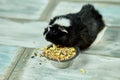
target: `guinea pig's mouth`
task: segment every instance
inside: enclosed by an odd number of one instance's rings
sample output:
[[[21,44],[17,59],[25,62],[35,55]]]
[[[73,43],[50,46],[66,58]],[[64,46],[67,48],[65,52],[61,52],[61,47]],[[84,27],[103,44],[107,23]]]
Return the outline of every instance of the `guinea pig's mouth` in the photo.
[[[46,34],[45,39],[50,42],[54,42],[55,40],[54,36],[50,36],[49,34]]]
[[[60,45],[61,42],[55,37],[50,38],[46,36],[46,40],[52,43],[53,44]]]

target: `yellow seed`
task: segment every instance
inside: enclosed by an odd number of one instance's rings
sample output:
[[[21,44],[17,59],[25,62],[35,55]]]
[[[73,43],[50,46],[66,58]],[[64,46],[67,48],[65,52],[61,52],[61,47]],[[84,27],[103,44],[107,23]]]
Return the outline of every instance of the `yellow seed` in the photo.
[[[86,70],[83,68],[81,68],[80,71],[83,75],[84,74],[86,73]]]
[[[73,52],[72,55],[75,55],[76,53],[77,52]]]
[[[45,47],[40,50],[44,50],[43,51],[47,50],[47,47]]]
[[[44,53],[45,51],[45,56],[46,56],[51,59],[58,60],[58,61],[65,60],[69,59],[76,55],[76,49],[72,47],[73,48],[69,47],[62,47],[59,45],[54,45],[54,43],[52,47],[43,49]]]
[[[55,48],[51,47],[52,48],[48,48],[51,50],[55,50]]]
[[[54,53],[59,56],[61,54],[59,53]]]
[[[72,51],[76,51],[75,48],[71,48]]]
[[[53,44],[53,47],[51,48],[56,49],[57,46]]]

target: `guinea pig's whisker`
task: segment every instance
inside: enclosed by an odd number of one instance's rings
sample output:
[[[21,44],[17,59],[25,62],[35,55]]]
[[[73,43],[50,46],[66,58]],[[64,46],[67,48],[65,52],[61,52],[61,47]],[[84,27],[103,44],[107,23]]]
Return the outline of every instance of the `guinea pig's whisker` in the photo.
[[[68,31],[64,29],[63,28],[62,32],[68,33]]]

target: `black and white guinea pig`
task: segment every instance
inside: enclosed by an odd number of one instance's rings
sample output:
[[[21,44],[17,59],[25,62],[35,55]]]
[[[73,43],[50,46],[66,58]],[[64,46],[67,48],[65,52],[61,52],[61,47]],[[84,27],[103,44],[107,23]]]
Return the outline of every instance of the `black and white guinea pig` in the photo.
[[[44,34],[46,40],[57,45],[60,45],[68,47],[72,47],[76,46],[80,48],[80,50],[84,50],[90,47],[91,45],[95,40],[100,31],[102,31],[103,30],[105,26],[104,22],[102,18],[102,15],[95,9],[93,5],[89,4],[85,5],[84,5],[80,11],[76,13],[72,13],[64,15],[53,17],[55,18],[51,19],[47,28],[45,28],[45,30],[43,34]]]

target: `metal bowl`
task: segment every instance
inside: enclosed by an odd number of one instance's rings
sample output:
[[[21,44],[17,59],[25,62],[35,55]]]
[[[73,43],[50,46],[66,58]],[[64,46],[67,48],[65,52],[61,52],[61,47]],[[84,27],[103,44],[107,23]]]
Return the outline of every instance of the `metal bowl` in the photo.
[[[63,60],[59,61],[53,59],[49,59],[46,55],[45,57],[50,60],[52,65],[58,68],[59,68],[63,69],[68,67],[72,65],[74,59],[78,56],[80,51],[78,47],[74,47],[76,50],[76,55],[73,57],[67,60]],[[48,49],[53,46],[51,44],[50,46],[49,44]]]

